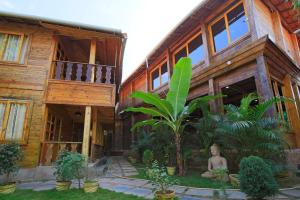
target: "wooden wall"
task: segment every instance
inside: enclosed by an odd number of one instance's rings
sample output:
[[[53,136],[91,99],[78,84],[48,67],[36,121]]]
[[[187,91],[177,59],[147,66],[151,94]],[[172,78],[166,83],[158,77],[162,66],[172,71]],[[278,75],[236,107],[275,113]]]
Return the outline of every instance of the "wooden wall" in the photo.
[[[28,26],[21,24],[17,24],[0,22],[0,31],[12,31],[29,34],[29,44],[26,59],[27,60],[24,65],[14,64],[9,64],[5,62],[0,62],[0,97],[22,99],[27,99],[31,100],[33,104],[31,118],[27,144],[21,146],[24,150],[24,159],[21,164],[25,167],[33,167],[37,165],[39,160],[40,143],[43,130],[45,106],[43,103],[43,99],[47,76],[50,67],[54,45],[52,37],[52,32],[46,29]]]

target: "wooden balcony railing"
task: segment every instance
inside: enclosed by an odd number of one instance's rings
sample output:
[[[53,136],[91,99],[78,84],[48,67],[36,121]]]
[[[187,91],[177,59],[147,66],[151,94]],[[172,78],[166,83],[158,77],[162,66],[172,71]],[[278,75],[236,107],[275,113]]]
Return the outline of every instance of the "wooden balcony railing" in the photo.
[[[86,82],[91,83],[89,82],[100,83],[111,84],[115,84],[115,72],[116,67],[114,66],[103,65],[97,64],[92,64],[75,62],[65,61],[53,61],[54,69],[55,69],[52,78],[58,80],[79,81]]]
[[[40,162],[41,165],[50,165],[54,162],[55,162],[60,151],[65,150],[71,151],[73,152],[77,152],[81,153],[81,150],[82,142],[66,142],[46,141],[42,144],[42,148]]]

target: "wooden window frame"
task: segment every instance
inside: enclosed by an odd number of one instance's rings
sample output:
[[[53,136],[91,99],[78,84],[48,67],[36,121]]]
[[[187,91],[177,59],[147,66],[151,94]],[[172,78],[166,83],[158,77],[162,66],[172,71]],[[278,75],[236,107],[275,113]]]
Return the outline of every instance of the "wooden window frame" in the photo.
[[[47,124],[46,124],[45,133],[45,137],[44,141],[48,142],[55,141],[54,139],[55,139],[57,124],[59,127],[57,135],[58,133],[58,141],[60,141],[62,126],[63,121],[62,118],[60,118],[50,112],[48,112],[46,123],[48,123],[49,123],[49,115],[50,117],[50,123],[49,130],[47,128]],[[54,126],[52,140],[50,137],[50,133],[52,132],[51,129],[52,125]],[[48,131],[48,138],[46,138],[47,134]],[[54,120],[54,122],[52,122],[52,117]],[[60,121],[59,125],[58,122],[58,121]]]
[[[0,33],[5,34],[7,39],[8,35],[17,35],[21,37],[21,38],[18,45],[18,52],[16,61],[7,61],[2,58],[6,48],[7,43],[6,42],[5,47],[2,52],[1,50],[0,53],[0,62],[16,64],[25,64],[27,61],[27,54],[30,42],[30,35],[25,33],[10,31],[6,31],[0,30]],[[28,43],[24,53],[24,63],[20,63],[22,49],[24,48],[23,45],[24,40],[25,36],[25,34],[28,38]]]
[[[178,52],[184,48],[186,49],[187,56],[189,56],[189,51],[188,46],[190,42],[200,35],[201,35],[202,39],[202,45],[204,45],[202,34],[202,31],[199,31],[199,32],[189,39],[183,44],[176,49],[172,55],[172,60],[174,64],[176,64],[176,60],[175,56]],[[204,59],[202,60],[201,60],[195,64],[194,63],[193,67],[199,65],[199,64],[204,62],[206,60]]]
[[[230,9],[226,10],[223,14],[219,16],[211,22],[210,22],[208,26],[209,36],[209,43],[211,47],[211,51],[212,55],[215,55],[232,46],[239,42],[248,36],[251,32],[250,28],[248,15],[247,10],[245,6],[245,0],[241,0],[243,1],[238,2],[233,6]],[[233,41],[231,39],[229,27],[227,14],[236,8],[242,4],[243,6],[247,23],[248,31],[246,34],[237,39]],[[224,19],[225,23],[226,35],[227,35],[228,45],[218,51],[215,50],[214,45],[214,41],[212,31],[212,26],[214,25],[222,19]]]
[[[168,65],[167,60],[168,59],[164,59],[164,60],[160,62],[157,66],[150,71],[150,87],[151,91],[157,90],[158,89],[168,84],[170,80],[170,72],[169,68],[167,65],[168,75],[168,82],[167,82],[163,84],[162,83],[161,70],[162,66],[166,63]],[[153,72],[157,70],[158,68],[159,72],[159,83],[160,83],[158,87],[154,89],[153,86],[153,75],[152,77]]]
[[[2,103],[6,104],[6,107],[5,108],[2,129],[0,132],[0,143],[8,143],[16,140],[6,140],[5,137],[5,132],[6,130],[9,117],[10,110],[11,104],[24,104],[26,105],[26,109],[24,122],[23,127],[23,131],[21,139],[16,141],[17,142],[22,145],[23,144],[27,144],[27,142],[29,130],[30,119],[32,107],[32,101],[28,100],[10,99],[0,99],[0,103]]]

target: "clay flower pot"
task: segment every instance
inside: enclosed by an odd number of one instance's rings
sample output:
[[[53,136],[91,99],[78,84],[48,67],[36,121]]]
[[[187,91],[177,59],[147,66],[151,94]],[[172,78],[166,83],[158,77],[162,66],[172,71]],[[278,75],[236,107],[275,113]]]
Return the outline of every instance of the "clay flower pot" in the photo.
[[[167,171],[168,175],[173,176],[175,174],[176,168],[177,167],[172,167],[170,166],[165,168],[167,168]]]
[[[162,191],[157,191],[155,192],[155,196],[157,200],[174,200],[175,196],[175,191],[169,190],[166,191],[168,192],[164,194],[160,192]]]
[[[9,183],[5,185],[0,185],[0,194],[8,194],[13,193],[16,189],[16,183]]]
[[[68,190],[70,188],[71,182],[72,181],[56,181],[56,189],[57,191],[61,191]]]
[[[93,193],[97,191],[99,186],[98,181],[92,181],[88,180],[90,181],[85,181],[83,187],[85,193]]]

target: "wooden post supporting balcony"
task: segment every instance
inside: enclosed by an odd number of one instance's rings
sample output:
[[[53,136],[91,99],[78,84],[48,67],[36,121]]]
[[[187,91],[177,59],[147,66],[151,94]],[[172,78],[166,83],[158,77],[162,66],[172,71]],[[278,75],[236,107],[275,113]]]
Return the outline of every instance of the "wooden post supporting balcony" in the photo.
[[[88,157],[89,155],[90,134],[91,122],[91,106],[86,106],[85,111],[84,129],[83,138],[82,150],[82,154]],[[91,40],[90,51],[89,64],[95,64],[96,54],[96,40],[94,39]],[[94,75],[94,70],[92,70],[91,79],[90,79],[92,83],[94,82],[94,78],[95,74]]]

